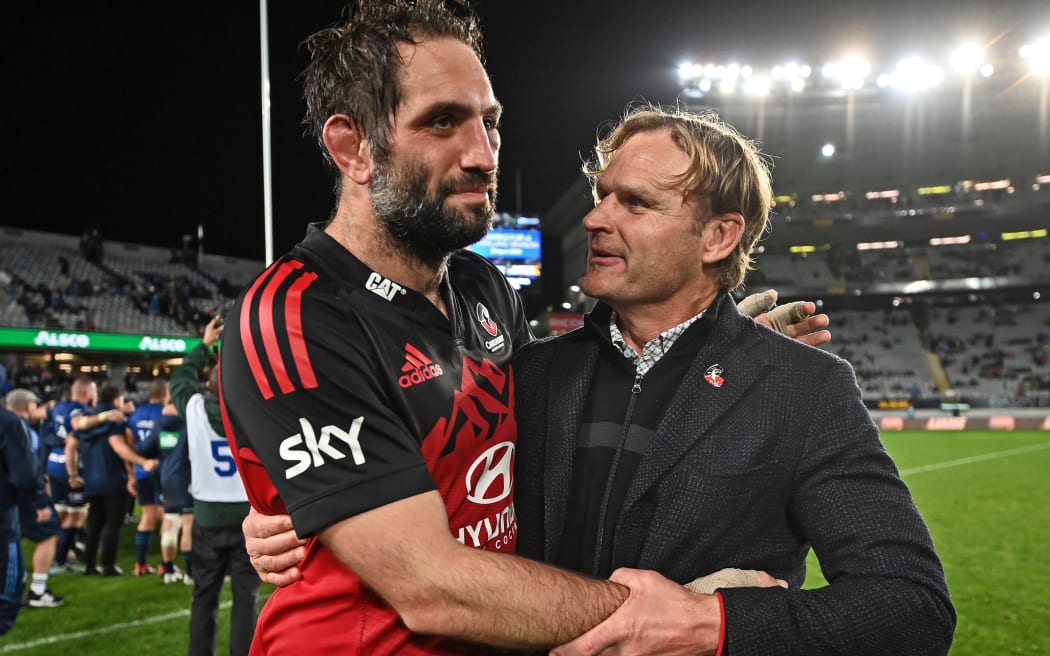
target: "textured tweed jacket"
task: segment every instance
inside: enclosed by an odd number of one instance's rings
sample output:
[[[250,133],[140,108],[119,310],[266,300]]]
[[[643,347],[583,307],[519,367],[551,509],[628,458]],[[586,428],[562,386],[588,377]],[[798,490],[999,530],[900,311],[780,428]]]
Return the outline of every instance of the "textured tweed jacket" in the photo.
[[[727,566],[764,570],[790,583],[790,589],[724,589],[726,654],[946,654],[956,622],[942,567],[926,526],[863,404],[852,368],[841,359],[778,334],[739,314],[731,298],[725,293],[713,307],[716,321],[642,458],[613,535],[613,565],[656,570],[680,583]],[[516,468],[516,504],[519,522],[519,553],[532,558],[553,559],[563,532],[577,434],[599,348],[609,348],[607,323],[589,318],[586,327],[560,337],[536,342],[520,351],[515,366],[519,438]],[[830,586],[817,590],[799,590],[806,574],[806,554],[812,546]],[[718,387],[703,379],[712,365],[719,365],[724,382]],[[595,311],[607,317],[607,307]]]

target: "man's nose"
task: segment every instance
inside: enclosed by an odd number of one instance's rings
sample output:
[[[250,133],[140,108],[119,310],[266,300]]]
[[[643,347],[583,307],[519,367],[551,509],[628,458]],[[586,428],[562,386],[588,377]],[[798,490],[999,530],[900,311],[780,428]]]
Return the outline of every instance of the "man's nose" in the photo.
[[[465,141],[463,154],[461,158],[461,167],[465,170],[478,170],[484,172],[488,172],[496,170],[498,166],[498,156],[500,141],[498,132],[488,129],[483,120],[476,120],[469,123],[465,128]]]
[[[609,229],[609,210],[607,197],[593,207],[583,218],[582,223],[583,228],[588,232],[604,231]]]

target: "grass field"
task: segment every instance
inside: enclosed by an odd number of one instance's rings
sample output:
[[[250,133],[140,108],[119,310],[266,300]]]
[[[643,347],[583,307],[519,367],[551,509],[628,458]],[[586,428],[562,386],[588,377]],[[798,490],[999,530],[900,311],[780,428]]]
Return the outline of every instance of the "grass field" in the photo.
[[[1050,560],[1047,556],[1050,528],[1050,432],[1017,432],[1009,433],[976,432],[954,433],[901,432],[883,436],[929,525],[943,560],[959,619],[952,656],[1050,654]],[[163,585],[157,577],[104,579],[65,575],[52,578],[51,588],[68,602],[58,609],[25,609],[13,630],[0,641],[0,654],[17,653],[24,656],[186,654],[190,588],[182,585]],[[218,655],[228,653],[228,586],[220,619]],[[128,528],[119,561],[124,570],[133,569],[133,531]],[[812,559],[807,587],[823,585],[817,562]],[[264,585],[263,597],[271,591]]]

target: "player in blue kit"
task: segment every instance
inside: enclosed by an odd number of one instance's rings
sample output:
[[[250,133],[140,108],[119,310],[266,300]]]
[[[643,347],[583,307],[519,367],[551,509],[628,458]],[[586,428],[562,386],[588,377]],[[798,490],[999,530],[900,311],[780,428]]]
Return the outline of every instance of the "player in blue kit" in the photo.
[[[82,462],[84,496],[89,504],[84,560],[86,575],[100,573],[104,576],[118,576],[124,572],[116,565],[117,547],[129,498],[128,489],[129,471],[133,463],[151,470],[156,469],[158,462],[141,456],[134,452],[126,442],[124,414],[118,409],[123,406],[123,396],[116,386],[107,383],[100,391],[96,416],[110,418],[92,428],[78,429],[67,440],[67,468],[72,460]],[[101,573],[96,567],[100,558]]]
[[[148,563],[148,554],[154,532],[163,519],[163,508],[160,497],[160,484],[159,471],[149,472],[137,464],[134,468],[135,493],[142,511],[142,515],[138,524],[135,538],[136,554],[135,576],[142,576],[154,572]],[[163,408],[169,397],[168,382],[161,377],[151,381],[148,402],[138,406],[129,418],[126,432],[130,443],[134,444],[144,441],[155,427],[159,425]]]
[[[54,433],[64,442],[49,453],[46,471],[62,528],[55,560],[56,568],[60,571],[68,570],[68,553],[78,548],[88,509],[83,490],[83,483],[76,451],[70,453],[71,445],[70,441],[76,430],[89,430],[109,421],[123,421],[124,415],[118,410],[111,410],[101,414],[93,413],[92,409],[98,402],[98,386],[89,376],[81,375],[72,382],[69,392],[69,398],[59,401],[51,411]]]
[[[158,423],[145,440],[135,445],[135,452],[153,458],[159,458],[160,494],[164,515],[161,530],[162,575],[165,585],[181,581],[192,585],[191,529],[193,520],[193,500],[189,490],[191,479],[186,423],[179,415],[175,406],[170,401],[164,406]],[[176,551],[181,551],[186,570],[180,571],[175,564]]]

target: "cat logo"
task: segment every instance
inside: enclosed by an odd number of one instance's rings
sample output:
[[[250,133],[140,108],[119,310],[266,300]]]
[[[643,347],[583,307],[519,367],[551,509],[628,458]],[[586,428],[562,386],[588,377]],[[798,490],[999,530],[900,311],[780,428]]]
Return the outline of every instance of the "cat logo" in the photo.
[[[366,288],[390,302],[397,293],[406,294],[407,292],[404,287],[390,280],[383,277],[379,273],[372,272],[369,276],[365,283]]]

